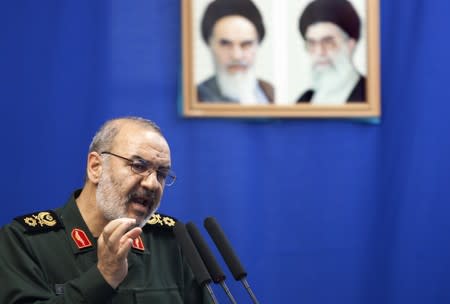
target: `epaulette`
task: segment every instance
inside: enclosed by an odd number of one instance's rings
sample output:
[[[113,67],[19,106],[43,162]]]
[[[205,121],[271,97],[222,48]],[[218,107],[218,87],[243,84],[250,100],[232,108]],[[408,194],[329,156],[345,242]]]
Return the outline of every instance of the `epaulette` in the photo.
[[[42,211],[21,216],[19,216],[14,219],[22,225],[27,233],[39,233],[57,230],[64,227],[56,213],[52,210],[45,210],[47,211]]]
[[[150,228],[161,230],[172,231],[176,224],[177,220],[177,219],[174,218],[163,214],[158,213],[154,213],[147,222],[145,226],[143,227]]]

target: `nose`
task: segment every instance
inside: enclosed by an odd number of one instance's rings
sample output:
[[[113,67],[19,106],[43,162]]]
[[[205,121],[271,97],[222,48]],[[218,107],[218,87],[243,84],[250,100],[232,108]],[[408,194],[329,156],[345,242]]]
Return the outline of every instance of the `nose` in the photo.
[[[241,60],[243,55],[243,51],[240,45],[234,45],[231,51],[231,56],[233,60]]]
[[[319,42],[320,43],[316,43],[312,48],[311,46],[311,53],[317,56],[325,56],[327,53],[327,49],[325,45],[323,43]]]
[[[321,56],[325,56],[328,52],[326,47],[323,43],[319,43],[318,48],[318,54]]]
[[[143,176],[143,177],[141,181],[141,185],[146,188],[152,190],[158,189],[160,186],[157,175],[159,175],[158,174],[156,170],[152,170],[149,175]]]

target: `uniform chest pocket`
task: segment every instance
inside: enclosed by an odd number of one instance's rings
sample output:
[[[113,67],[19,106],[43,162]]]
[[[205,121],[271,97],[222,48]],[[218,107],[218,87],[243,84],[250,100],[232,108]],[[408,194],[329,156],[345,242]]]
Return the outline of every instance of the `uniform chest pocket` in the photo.
[[[183,303],[179,288],[176,286],[172,287],[147,289],[131,289],[119,290],[114,298],[111,303],[114,304],[149,304],[153,303],[164,304],[174,304]]]

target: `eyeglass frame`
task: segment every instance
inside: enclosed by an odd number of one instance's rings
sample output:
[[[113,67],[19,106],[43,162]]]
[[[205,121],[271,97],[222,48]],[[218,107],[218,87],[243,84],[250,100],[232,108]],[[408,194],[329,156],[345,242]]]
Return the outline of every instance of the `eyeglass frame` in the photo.
[[[129,162],[128,166],[130,166],[130,170],[134,173],[141,176],[146,177],[150,176],[154,170],[157,174],[160,174],[162,175],[164,179],[164,185],[168,187],[172,186],[175,182],[176,178],[176,176],[175,172],[170,169],[168,169],[167,173],[158,169],[150,167],[150,162],[144,159],[139,157],[139,160],[135,160],[127,158],[123,156],[113,153],[109,151],[103,151],[99,153],[101,154],[99,155],[111,155],[122,159]],[[143,165],[144,165],[148,168],[145,171],[141,172],[136,171],[136,168],[132,166],[136,164]],[[166,181],[169,176],[173,181],[172,182],[168,184]]]

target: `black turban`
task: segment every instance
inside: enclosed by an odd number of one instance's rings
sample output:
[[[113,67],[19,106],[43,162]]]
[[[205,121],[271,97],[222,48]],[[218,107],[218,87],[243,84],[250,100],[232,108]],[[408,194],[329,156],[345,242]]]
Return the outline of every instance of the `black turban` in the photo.
[[[252,1],[248,0],[213,0],[208,6],[203,16],[201,27],[202,36],[207,45],[208,44],[214,25],[220,18],[231,15],[238,15],[247,19],[253,23],[257,31],[259,41],[263,40],[265,33],[262,17],[258,9]]]
[[[305,38],[305,34],[308,27],[313,24],[319,22],[330,22],[335,24],[348,34],[352,39],[358,40],[360,35],[360,28],[361,24],[360,19],[356,11],[350,2],[346,0],[314,0],[304,10],[299,22],[299,29],[303,37]]]

